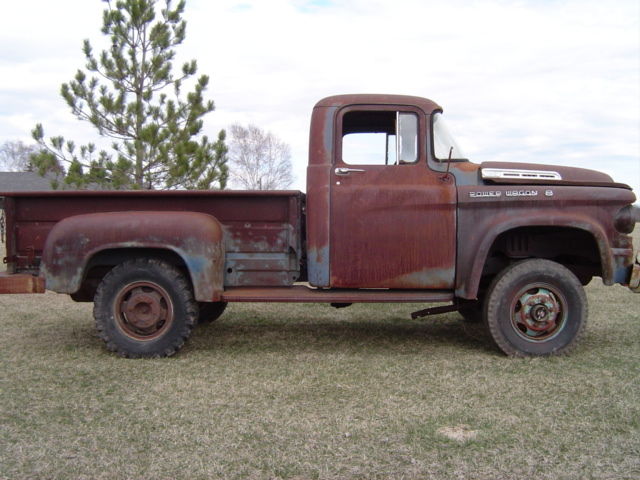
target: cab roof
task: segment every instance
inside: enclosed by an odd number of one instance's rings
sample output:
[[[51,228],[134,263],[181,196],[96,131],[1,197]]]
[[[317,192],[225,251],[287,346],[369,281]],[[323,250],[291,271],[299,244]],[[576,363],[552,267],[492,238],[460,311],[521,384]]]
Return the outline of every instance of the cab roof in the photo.
[[[401,95],[375,94],[347,94],[327,97],[319,101],[315,106],[318,107],[341,107],[353,105],[399,105],[414,106],[420,108],[427,114],[437,111],[442,111],[442,108],[436,103],[431,100],[422,97]]]

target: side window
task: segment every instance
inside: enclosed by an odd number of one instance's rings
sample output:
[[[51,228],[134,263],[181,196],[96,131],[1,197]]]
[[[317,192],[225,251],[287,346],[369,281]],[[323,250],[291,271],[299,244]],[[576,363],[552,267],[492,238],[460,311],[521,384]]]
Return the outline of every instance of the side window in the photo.
[[[418,116],[414,113],[410,113],[391,111],[351,111],[344,115],[342,125],[342,161],[347,164],[372,165],[398,165],[417,162],[418,156]]]

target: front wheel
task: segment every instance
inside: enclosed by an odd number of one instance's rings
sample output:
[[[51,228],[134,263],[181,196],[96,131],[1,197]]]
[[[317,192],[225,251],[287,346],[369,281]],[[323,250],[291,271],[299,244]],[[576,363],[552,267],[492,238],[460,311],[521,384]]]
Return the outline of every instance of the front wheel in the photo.
[[[485,317],[492,339],[499,348],[509,356],[520,357],[557,355],[569,352],[577,344],[585,329],[588,315],[586,295],[580,282],[573,273],[563,266],[555,262],[542,259],[531,259],[516,263],[508,267],[493,280],[487,295],[485,305]]]
[[[181,272],[171,265],[156,259],[141,258],[124,262],[111,270],[104,278],[98,287],[94,300],[94,316],[99,335],[105,342],[109,350],[129,358],[146,357],[164,357],[172,355],[180,349],[190,334],[198,318],[198,307],[191,290],[189,283]]]

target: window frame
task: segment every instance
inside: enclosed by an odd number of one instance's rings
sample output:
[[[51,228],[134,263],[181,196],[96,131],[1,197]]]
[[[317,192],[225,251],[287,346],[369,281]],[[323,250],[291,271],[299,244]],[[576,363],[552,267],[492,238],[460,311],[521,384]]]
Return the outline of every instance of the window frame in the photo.
[[[436,114],[443,115],[443,110],[434,110],[429,116],[429,131],[428,135],[429,141],[429,159],[434,162],[432,163],[436,166],[446,165],[448,163],[459,163],[470,162],[470,158],[451,158],[451,160],[447,159],[441,159],[436,156],[435,149],[435,135],[434,122]]]
[[[336,116],[334,128],[334,139],[335,151],[333,157],[333,164],[336,165],[374,167],[397,167],[402,166],[417,165],[421,163],[426,163],[426,145],[427,135],[425,117],[424,112],[419,108],[408,105],[351,105],[341,109]],[[382,164],[378,163],[356,164],[348,163],[343,160],[343,122],[345,115],[352,112],[396,112],[396,128],[397,130],[398,113],[408,113],[415,114],[417,118],[416,161],[394,164]],[[396,142],[398,142],[398,133],[396,130]]]

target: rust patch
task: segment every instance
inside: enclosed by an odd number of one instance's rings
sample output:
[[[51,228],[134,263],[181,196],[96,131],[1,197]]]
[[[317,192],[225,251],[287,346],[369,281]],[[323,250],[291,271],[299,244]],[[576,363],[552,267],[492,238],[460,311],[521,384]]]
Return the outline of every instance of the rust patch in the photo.
[[[428,169],[425,163],[393,167],[383,166],[359,165],[365,172],[359,175],[333,178],[331,196],[331,286],[343,288],[367,287],[374,288],[452,288],[454,282],[456,213],[455,185],[438,182],[438,174]]]
[[[0,273],[0,294],[37,294],[45,292],[45,285],[44,278],[27,274],[18,274]]]

